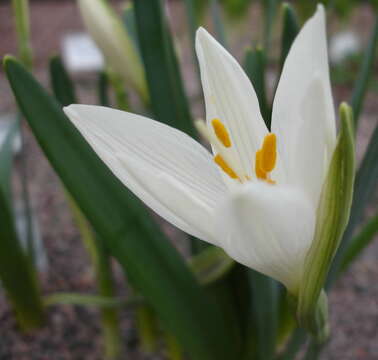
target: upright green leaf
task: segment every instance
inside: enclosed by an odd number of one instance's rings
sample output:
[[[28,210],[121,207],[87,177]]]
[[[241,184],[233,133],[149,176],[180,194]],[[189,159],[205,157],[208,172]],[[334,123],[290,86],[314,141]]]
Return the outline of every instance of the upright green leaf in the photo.
[[[278,5],[280,1],[281,0],[267,0],[263,2],[264,10],[264,18],[263,41],[265,53],[267,57],[269,56],[269,52],[274,22],[277,11]]]
[[[20,325],[25,331],[42,325],[44,321],[43,308],[40,293],[34,271],[28,258],[22,250],[15,226],[15,219],[13,215],[11,199],[10,186],[11,159],[13,155],[13,144],[14,136],[18,127],[16,122],[10,130],[3,144],[0,149],[0,217],[1,221],[0,226],[0,279],[12,304],[17,316]]]
[[[359,116],[363,105],[364,97],[368,87],[369,81],[371,78],[374,62],[376,56],[378,40],[378,15],[376,15],[375,23],[370,39],[369,43],[364,56],[354,88],[352,96],[351,103],[354,113],[354,127],[357,131]]]
[[[101,71],[98,76],[97,89],[98,103],[103,106],[110,106],[110,100],[108,94],[109,80],[106,71]]]
[[[261,112],[265,122],[268,128],[270,128],[271,116],[266,94],[265,75],[265,54],[263,49],[259,46],[254,49],[248,48],[245,53],[244,68],[249,78],[253,85],[257,95],[259,102]]]
[[[134,8],[132,3],[128,2],[125,7],[124,11],[123,12],[123,21],[129,35],[134,45],[138,52],[140,51],[139,46],[138,36],[136,27],[135,16]]]
[[[66,70],[59,56],[55,56],[50,59],[49,67],[50,73],[50,79],[51,87],[55,96],[60,103],[64,106],[66,106],[76,102],[75,90],[72,82],[66,71]]]
[[[178,63],[174,49],[172,37],[166,20],[164,14],[163,8],[160,0],[138,0],[134,2],[136,21],[141,52],[145,68],[146,76],[148,83],[152,108],[157,120],[175,127],[193,136],[196,135],[183,85]]]
[[[249,331],[247,341],[247,351],[245,359],[266,360],[273,359],[276,347],[278,319],[278,300],[279,290],[277,282],[270,278],[253,270],[249,270],[249,284],[251,291],[251,318],[249,322]]]
[[[280,69],[282,69],[286,58],[293,42],[298,33],[300,28],[296,13],[290,3],[283,3],[282,7],[283,19],[283,25],[281,41]]]
[[[218,0],[211,0],[211,5],[210,9],[211,13],[211,17],[214,29],[215,34],[215,38],[226,48],[227,48],[227,42],[226,33],[223,20],[222,19],[221,9]]]
[[[166,328],[176,335],[183,347],[192,358],[198,360],[212,359],[225,360],[232,358],[232,343],[222,315],[217,304],[208,297],[175,249],[166,239],[157,225],[148,217],[145,209],[139,202],[119,181],[96,155],[62,111],[60,107],[41,87],[34,79],[17,61],[8,57],[5,61],[5,70],[18,103],[41,147],[60,178],[98,234],[104,240],[111,253],[119,262],[133,285],[146,299],[155,310]]]
[[[330,286],[336,278],[339,273],[339,269],[340,265],[343,261],[344,254],[348,251],[348,248],[356,227],[360,223],[364,210],[376,188],[378,183],[378,126],[377,124],[372,135],[363,159],[356,175],[353,197],[351,212],[349,222],[342,239],[340,246],[333,263],[327,282],[327,286]]]
[[[326,305],[326,297],[322,291],[332,260],[338,247],[349,218],[354,182],[355,162],[352,110],[347,104],[343,103],[340,107],[341,128],[325,181],[322,190],[318,207],[314,238],[309,251],[306,257],[304,273],[299,291],[297,315],[301,325],[314,332],[322,331],[325,329],[319,329],[316,323],[318,318],[317,311],[324,312]]]

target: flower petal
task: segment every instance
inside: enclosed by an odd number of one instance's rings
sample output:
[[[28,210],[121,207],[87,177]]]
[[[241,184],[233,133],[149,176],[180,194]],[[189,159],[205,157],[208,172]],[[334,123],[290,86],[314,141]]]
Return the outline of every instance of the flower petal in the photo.
[[[305,255],[310,247],[314,232],[315,212],[310,202],[300,189],[285,186],[271,185],[260,182],[242,186],[224,201],[223,205],[218,209],[215,223],[219,241],[226,252],[237,261],[260,272],[272,277],[281,282],[293,293],[297,292],[303,270]]]
[[[202,146],[184,133],[156,121],[137,115],[99,106],[79,105],[72,105],[64,109],[68,116],[99,156],[118,178],[145,203],[165,219],[186,232],[202,239],[213,243],[212,233],[213,229],[211,219],[218,201],[224,197],[226,189],[212,160],[211,154]]]
[[[237,159],[245,175],[255,178],[254,170],[255,153],[261,146],[264,137],[268,131],[263,120],[261,115],[257,97],[252,85],[243,70],[234,58],[204,29],[200,28],[197,32],[196,41],[196,50],[200,66],[202,83],[206,105],[206,116],[209,127],[212,119],[217,118],[224,123],[230,134],[233,148]]]
[[[315,14],[304,26],[293,43],[284,65],[274,101],[272,119],[272,131],[278,135],[278,150],[282,160],[287,183],[295,186],[299,185],[306,191],[313,201],[317,204],[326,172],[336,141],[335,117],[329,75],[324,9],[320,4]]]

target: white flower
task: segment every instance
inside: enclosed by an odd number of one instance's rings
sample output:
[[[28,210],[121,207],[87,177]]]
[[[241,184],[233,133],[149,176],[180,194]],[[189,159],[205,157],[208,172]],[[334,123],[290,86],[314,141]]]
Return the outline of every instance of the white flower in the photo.
[[[274,101],[271,134],[267,129],[260,113],[258,101],[252,85],[235,59],[213,38],[202,28],[197,31],[196,43],[206,104],[207,125],[205,132],[211,143],[213,156],[200,144],[185,134],[161,123],[133,114],[96,106],[74,105],[65,108],[65,112],[101,158],[121,181],[150,207],[168,221],[184,231],[210,243],[221,247],[235,260],[282,282],[293,294],[297,293],[303,273],[305,258],[313,240],[317,208],[322,187],[336,142],[335,118],[329,78],[324,9],[320,5],[316,13],[305,25],[295,40],[285,63]]]

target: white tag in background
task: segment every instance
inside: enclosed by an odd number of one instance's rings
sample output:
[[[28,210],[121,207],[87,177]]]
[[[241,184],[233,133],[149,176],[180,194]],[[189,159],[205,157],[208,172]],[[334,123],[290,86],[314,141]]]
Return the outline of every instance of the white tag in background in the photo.
[[[62,41],[62,53],[63,61],[69,72],[83,72],[98,71],[104,68],[104,60],[102,54],[95,43],[87,33],[74,33],[72,34],[65,35]]]

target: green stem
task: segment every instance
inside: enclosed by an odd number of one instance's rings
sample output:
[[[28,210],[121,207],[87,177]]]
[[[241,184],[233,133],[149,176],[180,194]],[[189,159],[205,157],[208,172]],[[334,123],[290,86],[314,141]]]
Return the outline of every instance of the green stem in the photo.
[[[93,232],[84,216],[80,210],[69,195],[67,195],[74,219],[79,229],[83,242],[89,253],[95,270],[99,294],[104,297],[110,298],[114,297],[114,287],[111,267],[110,258],[101,240],[93,234]],[[122,351],[122,339],[119,325],[118,310],[114,308],[107,308],[103,307],[101,310],[101,315],[103,328],[105,348],[105,358],[110,360],[119,359]]]
[[[170,333],[166,332],[165,335],[166,354],[166,358],[169,360],[183,360],[184,358],[181,348],[176,338]]]
[[[15,23],[17,38],[19,56],[23,64],[30,70],[32,66],[32,51],[30,45],[30,34],[29,11],[29,5],[28,0],[12,0],[12,4],[15,18]]]
[[[108,68],[106,72],[109,82],[111,85],[114,91],[116,103],[116,107],[121,110],[125,111],[129,111],[130,109],[128,101],[128,96],[126,91],[124,85],[122,78],[117,74]]]
[[[140,339],[140,346],[143,352],[147,354],[151,354],[155,352],[157,347],[158,335],[158,330],[157,319],[156,315],[151,307],[147,305],[142,305],[137,308],[136,315],[136,326],[138,330]]]
[[[105,308],[116,308],[114,307],[130,308],[139,305],[143,303],[143,299],[138,297],[126,298],[119,298],[96,295],[65,292],[56,292],[48,295],[44,297],[43,302],[45,306],[50,306],[60,304],[84,306],[91,306]]]

